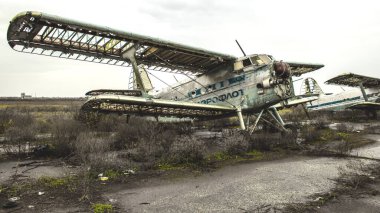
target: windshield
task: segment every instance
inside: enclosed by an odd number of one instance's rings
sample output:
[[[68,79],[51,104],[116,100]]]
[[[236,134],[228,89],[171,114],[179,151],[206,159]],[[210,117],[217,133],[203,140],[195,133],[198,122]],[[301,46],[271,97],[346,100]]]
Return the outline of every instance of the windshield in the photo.
[[[271,60],[267,55],[258,55],[251,57],[252,64],[258,66],[259,66],[263,65],[268,64],[272,61]]]

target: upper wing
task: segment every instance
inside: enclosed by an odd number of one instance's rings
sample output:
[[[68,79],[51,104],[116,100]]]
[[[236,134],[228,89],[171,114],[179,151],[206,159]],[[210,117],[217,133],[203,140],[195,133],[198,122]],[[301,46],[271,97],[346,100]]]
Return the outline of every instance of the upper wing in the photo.
[[[105,94],[106,95],[99,95],[91,97],[82,107],[82,110],[87,111],[93,111],[107,113],[134,114],[138,115],[159,116],[191,117],[192,118],[201,118],[205,119],[210,118],[222,117],[230,115],[236,112],[235,108],[231,106],[212,105],[195,103],[180,101],[152,99],[141,97]]]
[[[23,12],[14,17],[9,26],[7,34],[8,43],[14,50],[25,52],[79,60],[123,66],[129,66],[129,60],[122,57],[123,53],[131,46],[137,44],[136,58],[138,63],[146,65],[148,69],[170,72],[182,73],[189,72],[197,74],[206,72],[215,68],[223,64],[232,64],[235,59],[234,56],[222,54],[167,41],[159,39],[113,29],[75,21],[38,12]]]
[[[303,74],[317,70],[324,67],[324,65],[322,64],[309,64],[303,63],[289,62],[285,62],[289,65],[294,76],[299,76]]]
[[[380,88],[380,79],[376,78],[359,75],[352,73],[347,73],[345,74],[339,75],[325,82],[327,84],[333,84],[347,86],[355,87],[359,86],[360,83],[362,83],[363,87],[368,88]]]

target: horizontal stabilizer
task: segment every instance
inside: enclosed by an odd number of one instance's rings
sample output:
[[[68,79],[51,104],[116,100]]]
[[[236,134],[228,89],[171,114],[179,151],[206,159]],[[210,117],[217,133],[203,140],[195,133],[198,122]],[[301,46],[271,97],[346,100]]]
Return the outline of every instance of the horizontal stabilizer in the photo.
[[[310,72],[317,70],[324,67],[324,65],[322,64],[310,64],[302,63],[290,62],[286,62],[290,67],[293,75],[295,76],[299,76],[304,74]]]
[[[314,101],[318,99],[319,98],[318,95],[315,95],[311,96],[297,96],[293,98],[286,101],[284,101],[275,105],[274,106],[274,107],[279,108],[296,106],[297,105],[306,103]]]

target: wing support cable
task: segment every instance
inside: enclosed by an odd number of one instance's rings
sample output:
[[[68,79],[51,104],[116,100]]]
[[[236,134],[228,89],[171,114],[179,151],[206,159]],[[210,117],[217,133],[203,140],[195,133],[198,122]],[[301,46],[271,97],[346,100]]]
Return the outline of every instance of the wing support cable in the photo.
[[[178,90],[174,88],[164,81],[155,75],[148,71],[147,71],[150,75],[154,77],[158,80],[166,85],[171,89],[179,93],[185,97],[186,99],[187,97],[188,96]],[[193,102],[192,99],[191,101]]]

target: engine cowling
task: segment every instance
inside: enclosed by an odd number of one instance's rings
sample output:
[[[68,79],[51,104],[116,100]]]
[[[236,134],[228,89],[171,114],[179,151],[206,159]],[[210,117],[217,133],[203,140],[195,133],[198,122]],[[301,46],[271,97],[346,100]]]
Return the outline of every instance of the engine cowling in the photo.
[[[277,77],[284,78],[288,78],[291,74],[290,68],[288,64],[282,61],[278,61],[280,62],[275,62],[274,64],[274,68],[275,74]]]

